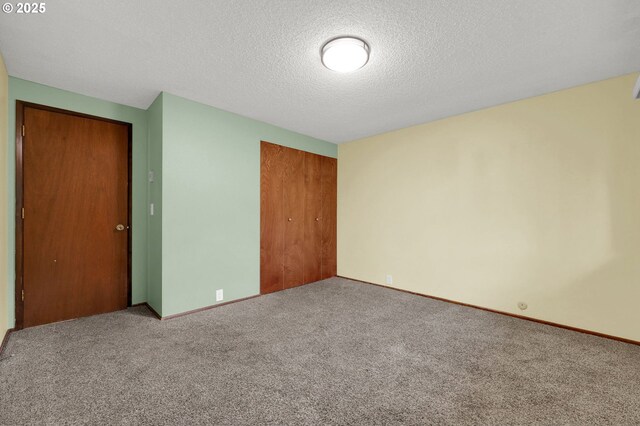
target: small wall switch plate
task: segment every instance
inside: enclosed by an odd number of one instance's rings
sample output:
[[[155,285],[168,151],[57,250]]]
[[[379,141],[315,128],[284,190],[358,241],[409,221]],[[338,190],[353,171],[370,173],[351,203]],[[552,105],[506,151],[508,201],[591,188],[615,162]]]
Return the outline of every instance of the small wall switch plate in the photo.
[[[528,306],[525,302],[518,302],[518,304],[517,305],[520,310],[525,310],[529,307]]]
[[[220,289],[216,290],[216,302],[222,301],[223,299],[223,289]]]
[[[149,212],[150,216],[154,216],[154,203],[150,203]]]
[[[148,173],[148,180],[150,183],[154,182],[154,171],[152,170],[151,169]]]
[[[390,285],[393,284],[393,279],[392,275],[386,275],[386,284]]]

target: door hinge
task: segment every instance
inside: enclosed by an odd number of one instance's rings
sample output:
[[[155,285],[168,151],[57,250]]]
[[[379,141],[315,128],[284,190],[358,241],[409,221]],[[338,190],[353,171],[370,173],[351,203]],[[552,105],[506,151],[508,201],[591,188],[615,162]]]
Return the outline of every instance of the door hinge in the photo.
[[[23,302],[24,300],[24,290],[23,288],[21,296]]]
[[[25,211],[24,206],[21,210],[21,215],[23,220],[25,217]]]
[[[22,135],[24,138],[25,134],[25,125],[22,125]]]

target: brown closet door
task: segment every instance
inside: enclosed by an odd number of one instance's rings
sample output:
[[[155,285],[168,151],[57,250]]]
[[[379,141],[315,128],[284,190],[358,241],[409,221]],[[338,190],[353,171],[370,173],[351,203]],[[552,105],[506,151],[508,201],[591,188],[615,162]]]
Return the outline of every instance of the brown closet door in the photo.
[[[128,294],[128,157],[129,129],[127,125],[29,107],[24,107],[25,135],[23,139],[23,203],[24,207],[23,238],[24,327],[27,327],[127,308]]]
[[[317,281],[321,279],[321,255],[322,237],[321,232],[322,214],[321,173],[322,157],[311,153],[305,153],[305,162],[304,173],[305,177],[304,218],[304,283],[308,283]]]
[[[284,289],[291,288],[304,284],[304,223],[305,177],[304,173],[305,153],[295,149],[283,148],[285,161],[284,174],[284,212],[285,216],[284,248]]]
[[[321,279],[325,279],[337,275],[337,264],[336,260],[337,254],[336,246],[337,224],[337,159],[322,156],[321,159],[321,188],[322,212],[320,217],[321,229]]]
[[[260,265],[260,290],[262,294],[269,293],[284,289],[284,245],[285,229],[284,194],[285,148],[278,145],[261,142],[261,211]]]
[[[261,142],[261,264],[260,271],[261,293],[264,294],[301,285],[336,275],[336,180],[337,164],[335,159],[280,146],[266,142]]]

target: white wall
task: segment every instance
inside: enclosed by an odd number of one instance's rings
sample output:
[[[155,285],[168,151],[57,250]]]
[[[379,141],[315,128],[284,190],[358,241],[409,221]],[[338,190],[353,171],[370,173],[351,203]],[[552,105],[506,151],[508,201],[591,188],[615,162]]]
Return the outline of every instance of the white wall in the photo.
[[[640,101],[633,101],[631,94],[637,75],[629,75],[339,145],[338,160],[338,275],[384,285],[386,274],[393,274],[394,287],[640,341],[640,122]],[[516,308],[519,301],[529,303],[526,312]]]

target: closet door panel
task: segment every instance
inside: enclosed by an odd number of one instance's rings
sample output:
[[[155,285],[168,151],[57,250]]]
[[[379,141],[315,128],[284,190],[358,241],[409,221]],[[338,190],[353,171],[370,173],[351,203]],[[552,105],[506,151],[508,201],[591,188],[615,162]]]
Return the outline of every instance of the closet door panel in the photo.
[[[283,147],[285,155],[284,182],[284,215],[283,220],[285,224],[284,271],[284,289],[304,284],[304,197],[305,191],[304,166],[305,152]]]
[[[285,163],[283,146],[262,142],[261,147],[260,204],[260,288],[261,294],[282,290],[284,286],[284,251],[285,223],[283,219],[285,215],[283,202],[284,192],[284,171]]]
[[[321,226],[321,278],[326,279],[337,275],[337,243],[336,239],[337,231],[337,158],[321,157],[321,189],[322,211],[320,220]]]
[[[305,180],[304,215],[305,219],[304,224],[304,283],[308,283],[317,281],[321,279],[321,248],[322,244],[321,225],[322,221],[321,175],[322,157],[311,153],[305,153],[305,165],[304,170]]]

